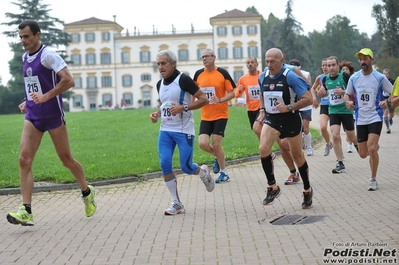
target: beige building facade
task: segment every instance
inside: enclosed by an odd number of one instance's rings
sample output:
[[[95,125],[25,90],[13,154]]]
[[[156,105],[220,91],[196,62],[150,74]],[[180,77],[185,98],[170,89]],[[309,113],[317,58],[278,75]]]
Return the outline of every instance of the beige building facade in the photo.
[[[177,69],[193,77],[194,73],[203,66],[201,57],[202,51],[207,48],[213,49],[217,57],[216,65],[227,70],[236,82],[247,71],[245,63],[248,56],[255,56],[260,63],[261,57],[261,33],[260,24],[262,17],[259,15],[234,9],[210,18],[211,29],[198,31],[193,28],[186,32],[180,32],[173,29],[169,32],[163,32],[141,33],[135,30],[130,32],[114,21],[103,20],[93,17],[81,21],[65,24],[65,31],[70,34],[72,41],[66,49],[67,55],[68,67],[75,81],[75,86],[72,90],[73,94],[69,102],[70,112],[118,109],[154,108],[158,106],[158,93],[155,85],[161,77],[157,69],[156,58],[158,51],[166,49],[170,50],[178,56]]]

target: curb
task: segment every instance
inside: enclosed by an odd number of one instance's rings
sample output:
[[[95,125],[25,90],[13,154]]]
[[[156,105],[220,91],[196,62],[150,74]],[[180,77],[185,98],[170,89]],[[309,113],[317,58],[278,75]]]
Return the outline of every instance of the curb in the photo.
[[[129,183],[138,182],[138,181],[159,178],[162,176],[162,171],[148,173],[137,176],[128,177],[101,181],[91,182],[88,184],[95,186],[105,186],[112,185]],[[79,189],[78,183],[62,184],[46,184],[42,185],[37,182],[34,184],[39,186],[34,186],[33,193],[44,192],[58,191],[65,190]],[[261,159],[259,155],[252,156],[233,160],[226,161],[226,166],[236,165],[238,164],[256,161]],[[3,189],[0,189],[0,196],[5,195],[11,195],[20,194],[21,192],[20,188],[7,188]],[[319,143],[322,139],[321,135],[313,140],[313,145]],[[185,174],[181,169],[175,169],[174,171],[176,175]],[[280,155],[280,151],[276,151],[275,154]]]
[[[145,180],[160,178],[163,172],[159,171],[157,172],[142,174],[143,175],[122,178],[102,181],[91,182],[88,184],[95,186],[104,186],[120,184],[131,183],[140,181],[144,179]],[[79,183],[61,184],[44,184],[42,185],[37,182],[34,184],[39,186],[34,186],[33,193],[44,192],[58,191],[65,190],[79,189]],[[226,161],[226,166],[239,164],[258,160],[260,159],[258,154],[257,156],[253,156],[234,160]],[[0,195],[13,195],[22,193],[20,188],[5,188],[0,190]],[[174,171],[176,175],[185,174],[181,169],[175,169]],[[274,153],[279,154],[279,151]]]

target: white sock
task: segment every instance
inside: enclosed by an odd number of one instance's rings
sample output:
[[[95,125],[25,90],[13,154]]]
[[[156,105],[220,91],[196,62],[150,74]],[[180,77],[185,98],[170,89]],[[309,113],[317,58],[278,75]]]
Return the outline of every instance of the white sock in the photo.
[[[206,175],[206,171],[204,170],[200,167],[198,168],[200,168],[199,172],[199,176],[201,177],[205,177]]]
[[[304,138],[306,143],[307,148],[310,149],[312,148],[312,144],[311,133],[309,132],[308,134],[304,134]]]
[[[226,174],[227,175],[228,175],[225,169],[221,169],[220,172],[222,172]]]
[[[173,201],[180,201],[178,196],[177,185],[177,179],[175,178],[173,179],[172,179],[166,182],[165,183],[170,192],[172,196]]]

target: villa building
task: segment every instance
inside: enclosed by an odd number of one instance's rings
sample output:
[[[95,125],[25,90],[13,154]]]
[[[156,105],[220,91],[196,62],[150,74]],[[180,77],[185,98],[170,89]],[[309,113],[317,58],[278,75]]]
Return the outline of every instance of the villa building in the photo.
[[[67,59],[71,63],[68,67],[75,81],[75,86],[72,90],[73,94],[69,103],[71,112],[110,109],[154,108],[158,106],[158,94],[156,88],[156,84],[161,77],[157,69],[156,58],[158,51],[166,49],[170,50],[178,56],[177,69],[193,77],[195,71],[203,67],[201,56],[203,50],[207,48],[214,50],[217,58],[216,65],[227,70],[236,82],[246,71],[246,60],[248,56],[255,56],[260,63],[261,57],[261,37],[260,23],[263,16],[234,9],[210,18],[211,29],[198,31],[193,28],[186,32],[180,32],[173,29],[169,32],[161,32],[141,33],[135,29],[131,34],[115,21],[102,20],[94,17],[79,21],[65,24],[65,31],[71,36],[72,42],[66,47]]]

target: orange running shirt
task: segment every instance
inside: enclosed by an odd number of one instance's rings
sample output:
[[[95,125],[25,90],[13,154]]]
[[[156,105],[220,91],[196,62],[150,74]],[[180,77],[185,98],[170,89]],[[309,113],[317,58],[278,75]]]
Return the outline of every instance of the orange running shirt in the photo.
[[[250,111],[255,111],[259,110],[260,106],[260,89],[258,80],[261,73],[259,70],[255,76],[253,76],[248,73],[242,76],[239,80],[237,84],[237,89],[235,90],[235,94],[236,98],[240,98],[245,91],[246,96],[246,100],[247,110]],[[244,85],[244,88],[242,92],[241,91],[240,93],[238,88],[240,85]]]
[[[224,69],[217,67],[215,70],[211,72],[207,71],[203,68],[197,71],[194,76],[194,80],[196,83],[205,94],[208,98],[209,101],[214,94],[219,99],[223,97],[229,92],[235,88],[235,84],[228,72]],[[209,104],[201,108],[201,120],[208,121],[213,121],[221,119],[228,119],[228,102],[213,104]]]

